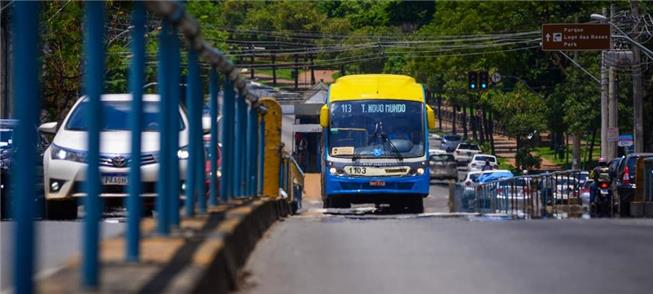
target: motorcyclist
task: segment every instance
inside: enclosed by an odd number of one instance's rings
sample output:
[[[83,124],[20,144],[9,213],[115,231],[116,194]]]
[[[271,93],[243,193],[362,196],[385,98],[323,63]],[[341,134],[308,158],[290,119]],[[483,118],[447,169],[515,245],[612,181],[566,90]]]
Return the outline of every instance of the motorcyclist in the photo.
[[[591,171],[590,176],[593,180],[593,183],[591,187],[590,194],[590,204],[599,204],[603,203],[604,204],[608,203],[609,199],[601,199],[598,197],[600,180],[607,181],[609,182],[608,166],[607,162],[604,158],[600,158],[596,167]]]
[[[482,167],[482,171],[492,170],[493,168],[489,160],[486,160],[484,166]]]

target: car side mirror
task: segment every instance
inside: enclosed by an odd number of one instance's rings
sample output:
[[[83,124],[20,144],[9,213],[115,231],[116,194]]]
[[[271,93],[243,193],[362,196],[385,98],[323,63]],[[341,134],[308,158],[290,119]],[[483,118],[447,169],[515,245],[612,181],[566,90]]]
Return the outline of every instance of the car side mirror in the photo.
[[[430,106],[426,105],[427,109],[427,123],[428,129],[432,130],[436,128],[436,116],[433,110]]]
[[[47,134],[52,134],[52,135],[56,134],[57,129],[58,125],[58,122],[49,122],[43,124],[38,128],[39,132],[41,132]]]
[[[326,103],[325,105],[322,106],[320,110],[320,124],[322,128],[327,128],[329,124],[329,108]]]

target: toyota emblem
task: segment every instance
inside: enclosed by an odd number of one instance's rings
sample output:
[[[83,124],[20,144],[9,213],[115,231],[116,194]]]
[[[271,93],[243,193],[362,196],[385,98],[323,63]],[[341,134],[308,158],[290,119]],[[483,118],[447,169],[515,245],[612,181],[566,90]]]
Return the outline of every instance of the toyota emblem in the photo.
[[[123,167],[126,165],[127,161],[125,157],[121,156],[116,156],[111,159],[112,163],[115,167]]]

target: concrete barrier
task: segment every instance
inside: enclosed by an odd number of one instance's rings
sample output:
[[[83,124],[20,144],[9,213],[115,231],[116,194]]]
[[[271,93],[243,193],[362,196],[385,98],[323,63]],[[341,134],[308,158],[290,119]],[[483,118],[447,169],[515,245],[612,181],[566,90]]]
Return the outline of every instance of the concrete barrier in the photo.
[[[100,255],[102,266],[100,289],[80,289],[80,265],[79,258],[74,258],[62,269],[45,279],[37,283],[38,292],[47,293],[210,293],[227,293],[236,288],[238,274],[259,239],[275,221],[288,215],[290,211],[287,201],[263,198],[248,200],[238,200],[233,203],[212,208],[207,215],[182,220],[181,226],[169,237],[162,237],[155,234],[155,225],[152,219],[143,220],[142,227],[144,234],[141,246],[142,257],[140,263],[126,263],[124,257],[125,241],[122,236],[102,242]]]

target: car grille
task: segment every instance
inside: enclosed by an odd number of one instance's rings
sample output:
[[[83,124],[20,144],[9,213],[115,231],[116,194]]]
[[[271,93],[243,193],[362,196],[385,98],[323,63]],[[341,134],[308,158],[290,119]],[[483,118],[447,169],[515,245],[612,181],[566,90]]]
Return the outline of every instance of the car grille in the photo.
[[[127,156],[119,155],[100,155],[100,160],[99,165],[109,167],[128,167],[130,163],[131,159]],[[141,165],[145,165],[157,163],[155,157],[151,154],[141,154]]]

